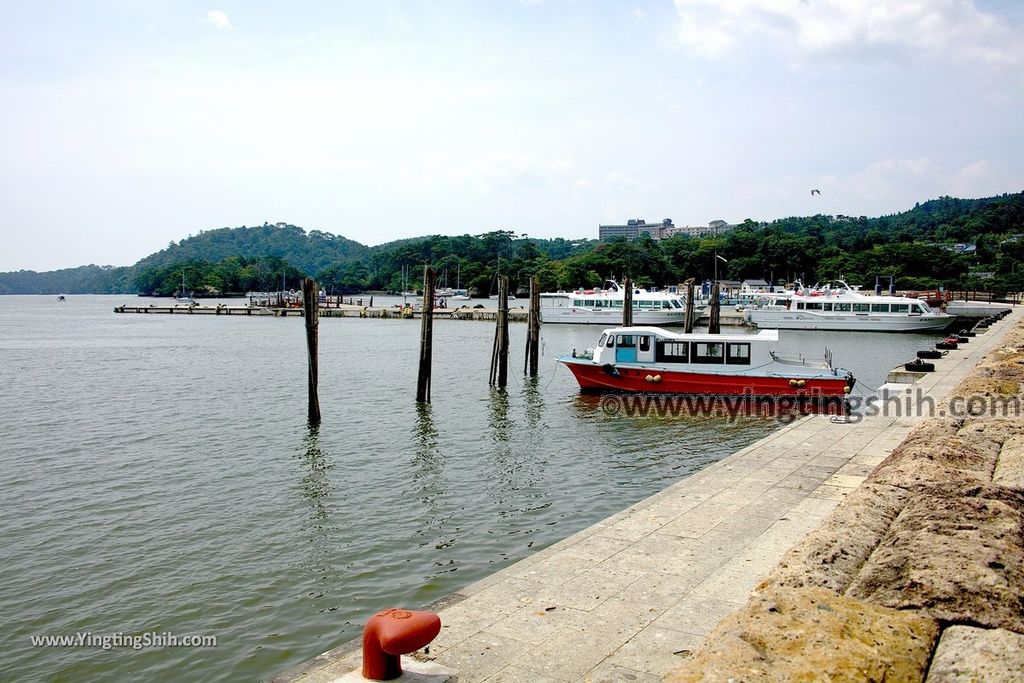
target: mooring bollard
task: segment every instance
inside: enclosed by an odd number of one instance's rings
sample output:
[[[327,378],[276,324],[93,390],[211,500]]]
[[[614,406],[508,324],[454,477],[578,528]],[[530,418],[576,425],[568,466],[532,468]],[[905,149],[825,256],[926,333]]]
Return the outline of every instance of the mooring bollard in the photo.
[[[429,644],[440,632],[441,624],[440,617],[433,612],[388,609],[373,615],[364,628],[362,642],[362,674],[364,678],[372,680],[394,680],[402,675],[400,655],[411,653]]]

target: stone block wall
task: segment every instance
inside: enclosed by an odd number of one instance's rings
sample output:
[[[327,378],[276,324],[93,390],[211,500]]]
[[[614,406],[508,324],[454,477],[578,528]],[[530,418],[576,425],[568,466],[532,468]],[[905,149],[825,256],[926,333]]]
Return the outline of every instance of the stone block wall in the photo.
[[[1001,347],[986,356],[946,399],[959,402],[961,417],[927,418],[820,526],[789,552],[758,587],[745,607],[722,621],[681,669],[668,677],[668,681],[1024,681],[1024,424],[1019,407],[1024,401],[1024,326],[1008,331]]]

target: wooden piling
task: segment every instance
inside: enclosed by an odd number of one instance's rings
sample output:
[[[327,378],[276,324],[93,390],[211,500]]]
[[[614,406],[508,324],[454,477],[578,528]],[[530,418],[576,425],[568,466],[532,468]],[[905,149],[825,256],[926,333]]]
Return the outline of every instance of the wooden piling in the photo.
[[[686,287],[686,301],[685,322],[684,333],[692,333],[695,320],[695,287],[693,278],[689,278],[685,283]]]
[[[633,283],[629,278],[625,278],[624,283],[623,319],[622,326],[627,327],[632,326],[633,322],[633,291],[632,293]]]
[[[709,328],[708,332],[711,334],[720,334],[720,312],[719,285],[717,282],[712,286],[709,320]]]
[[[538,376],[539,368],[540,309],[540,294],[539,277],[533,276],[530,280],[530,287],[529,310],[527,320],[527,330],[526,353],[524,361],[524,374],[533,377]]]
[[[307,277],[302,281],[303,305],[308,355],[308,420],[311,425],[319,425],[321,421],[321,414],[318,396],[318,330],[319,314],[318,291],[317,283],[312,279]]]
[[[420,403],[430,403],[431,364],[432,356],[432,336],[433,306],[435,290],[435,271],[429,267],[424,267],[423,305],[421,319],[421,339],[416,401]]]
[[[490,386],[507,387],[508,341],[508,276],[498,276],[498,308],[495,337],[490,374]]]

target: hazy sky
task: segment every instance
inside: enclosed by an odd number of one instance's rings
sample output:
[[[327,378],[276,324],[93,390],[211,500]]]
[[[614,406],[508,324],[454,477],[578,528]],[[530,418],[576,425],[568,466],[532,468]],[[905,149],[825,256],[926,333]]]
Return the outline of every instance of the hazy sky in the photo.
[[[235,2],[198,3],[185,0],[0,0],[0,200],[3,212],[0,270],[47,270],[90,263],[126,265],[200,230],[280,221],[339,234],[370,244],[426,233],[473,234],[501,228],[537,236],[596,237],[598,223],[671,217],[678,226],[823,213],[873,216],[908,209],[917,201],[944,195],[975,197],[1024,190],[1024,3],[1016,0],[692,0],[633,2],[570,0]]]

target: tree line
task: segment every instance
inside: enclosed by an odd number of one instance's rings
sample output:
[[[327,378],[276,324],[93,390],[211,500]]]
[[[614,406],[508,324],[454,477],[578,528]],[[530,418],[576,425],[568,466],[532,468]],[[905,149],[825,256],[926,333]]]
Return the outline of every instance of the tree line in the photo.
[[[821,215],[787,218],[769,222],[746,221],[725,234],[705,237],[676,236],[666,240],[609,241],[530,238],[505,229],[474,235],[421,237],[370,247],[328,233],[282,224],[212,230],[191,236],[127,268],[89,266],[50,273],[0,273],[0,293],[68,292],[133,292],[167,296],[180,289],[184,275],[186,288],[199,294],[222,294],[295,288],[303,276],[315,277],[324,289],[335,292],[392,291],[419,287],[424,265],[435,268],[444,286],[464,288],[481,297],[496,292],[496,275],[508,275],[512,291],[525,292],[530,276],[539,276],[542,289],[549,291],[600,286],[606,278],[630,277],[642,286],[672,286],[692,277],[700,281],[717,274],[720,279],[763,279],[777,284],[801,279],[806,283],[841,278],[870,290],[877,276],[894,276],[900,289],[966,288],[999,291],[1024,291],[1024,192],[981,199],[940,198],[919,204],[909,211],[875,218]]]

